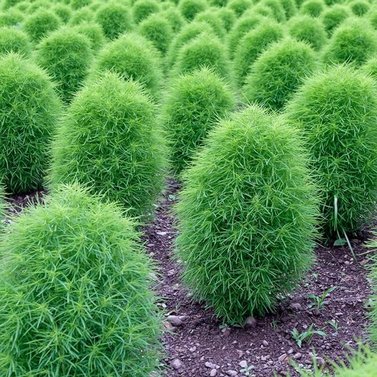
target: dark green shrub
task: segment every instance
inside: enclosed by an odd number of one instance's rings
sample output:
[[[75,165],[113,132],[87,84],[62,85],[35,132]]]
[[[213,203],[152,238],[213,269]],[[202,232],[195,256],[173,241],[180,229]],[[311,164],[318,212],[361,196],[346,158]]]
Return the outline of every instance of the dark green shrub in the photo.
[[[168,49],[173,38],[173,31],[169,22],[163,14],[153,14],[147,18],[139,24],[139,33],[147,39],[164,55],[165,55]]]
[[[185,23],[185,21],[183,17],[177,8],[173,7],[166,10],[162,13],[163,15],[170,24],[171,27],[174,33],[175,33],[179,32]]]
[[[18,5],[22,0],[3,0],[1,6],[2,4],[2,8],[6,10],[13,7]]]
[[[228,3],[228,8],[234,11],[236,15],[238,18],[242,16],[242,14],[253,6],[253,1],[251,0],[230,0]]]
[[[316,219],[316,201],[315,190],[308,176],[307,159],[298,132],[258,107],[252,106],[229,121],[224,121],[210,133],[205,147],[197,156],[193,166],[187,170],[177,210],[179,235],[177,241],[177,253],[184,266],[183,278],[196,297],[205,301],[214,308],[216,314],[229,324],[242,324],[247,316],[264,314],[274,308],[279,297],[292,290],[305,274],[313,258],[313,238]]]
[[[202,12],[198,14],[195,18],[196,21],[208,23],[211,27],[216,35],[220,38],[223,39],[226,33],[222,19],[221,19],[216,11],[212,8],[210,9]]]
[[[300,15],[289,20],[288,24],[288,28],[289,34],[297,40],[307,42],[314,50],[318,51],[326,44],[327,40],[327,34],[322,23],[318,18],[314,18],[310,16],[304,15]]]
[[[368,13],[369,9],[370,9],[370,5],[367,1],[363,0],[354,0],[349,3],[349,6],[353,13],[354,14],[357,16],[362,16]]]
[[[328,64],[348,63],[352,63],[356,66],[360,66],[364,63],[377,52],[377,33],[365,20],[356,18],[349,18],[340,25],[334,32],[326,48],[323,58],[324,62]]]
[[[94,12],[91,8],[87,7],[83,7],[74,13],[71,18],[69,24],[75,26],[75,25],[79,25],[82,23],[93,22],[95,16]]]
[[[5,26],[16,26],[20,25],[24,18],[23,14],[20,12],[12,9],[5,12],[0,12],[0,27]]]
[[[153,0],[137,0],[134,4],[132,10],[133,15],[133,19],[135,23],[139,23],[151,15],[151,14],[156,13],[160,11],[160,8],[159,3]]]
[[[246,99],[251,102],[256,102],[270,109],[278,111],[282,109],[286,103],[297,89],[303,82],[317,67],[316,55],[312,49],[305,43],[289,39],[272,44],[268,48],[256,61],[252,66],[243,89]]]
[[[77,10],[78,9],[88,6],[92,3],[92,0],[70,0],[70,4],[72,8],[73,9]]]
[[[66,24],[68,23],[72,15],[72,11],[70,7],[68,5],[57,3],[59,4],[55,4],[52,8],[52,11],[60,18],[61,22],[65,23]]]
[[[263,0],[258,3],[258,5],[263,6],[269,7],[272,11],[273,18],[275,18],[278,22],[282,22],[286,21],[285,11],[280,1],[281,0]]]
[[[132,23],[130,14],[127,7],[120,4],[114,2],[110,2],[105,4],[99,8],[96,14],[95,18],[96,22],[102,26],[105,36],[110,39],[115,39],[121,34],[132,29]]]
[[[297,14],[297,6],[295,0],[280,0],[280,2],[285,12],[286,18],[289,19],[295,15]]]
[[[229,32],[235,23],[236,21],[236,16],[234,12],[230,9],[224,8],[220,8],[222,9],[217,10],[217,14],[220,19],[222,20],[224,28],[225,28],[226,32]]]
[[[343,4],[348,2],[350,0],[325,0],[326,5],[330,7],[331,7],[337,4]]]
[[[174,66],[174,73],[175,75],[193,72],[196,69],[204,67],[210,68],[221,77],[229,80],[231,79],[230,64],[226,52],[226,50],[222,42],[216,36],[202,34],[186,44],[180,50]]]
[[[192,21],[197,14],[201,12],[207,8],[207,4],[206,0],[181,0],[179,3],[179,8],[184,18],[189,21]]]
[[[129,33],[122,36],[116,40],[108,44],[100,51],[94,67],[94,73],[100,73],[106,71],[110,71],[114,72],[128,80],[130,79],[135,80],[142,84],[147,91],[155,98],[159,98],[160,94],[160,88],[162,76],[161,69],[161,65],[158,53],[150,42],[137,34]]]
[[[94,22],[84,22],[74,27],[74,31],[75,30],[79,33],[87,37],[91,44],[91,48],[95,51],[97,51],[102,47],[105,42],[105,35],[104,35],[102,27],[98,24]]]
[[[303,130],[311,156],[312,167],[317,173],[317,178],[322,194],[323,231],[329,238],[358,230],[366,221],[374,210],[377,196],[377,129],[374,124],[377,114],[377,96],[372,79],[348,66],[335,66],[326,72],[318,74],[307,80],[294,97],[287,107],[287,117],[291,123]]]
[[[38,42],[44,37],[54,30],[58,29],[61,23],[59,18],[52,11],[46,10],[38,10],[33,14],[25,20],[24,29],[30,37],[33,42]]]
[[[162,121],[169,137],[171,153],[172,168],[176,174],[180,174],[190,163],[194,154],[205,138],[210,130],[214,127],[218,120],[226,116],[234,107],[235,101],[233,93],[227,86],[217,75],[205,67],[200,70],[196,70],[191,74],[184,75],[179,77],[171,83],[171,87],[162,110]]]
[[[93,193],[102,192],[109,200],[121,203],[132,216],[143,216],[149,214],[163,186],[166,154],[165,143],[156,120],[156,111],[155,106],[144,93],[140,86],[135,82],[122,80],[117,74],[107,72],[95,81],[91,82],[80,91],[72,102],[59,128],[53,144],[53,160],[50,178],[53,189],[60,183],[72,183],[77,182],[88,186]]]
[[[304,14],[309,15],[313,17],[319,17],[326,7],[326,5],[323,0],[307,0],[305,1],[304,1],[300,9],[301,13]]]
[[[259,3],[257,5],[252,8],[252,12],[247,12],[247,14],[251,14],[251,13],[255,16],[262,16],[266,18],[267,19],[274,19],[276,20],[275,16],[274,16],[272,8],[266,5]]]
[[[20,30],[13,27],[0,27],[0,54],[3,54],[11,52],[19,53],[20,55],[29,56],[31,53],[31,44],[27,34]]]
[[[48,157],[51,137],[54,131],[60,110],[60,103],[47,74],[31,62],[13,53],[0,57],[0,144],[0,176],[7,192],[12,193],[25,193],[41,188],[48,162]]]
[[[343,5],[336,4],[326,9],[325,9],[321,16],[322,21],[326,31],[327,31],[328,35],[332,35],[334,30],[345,20],[351,15],[349,8]],[[377,26],[377,21],[376,24]]]
[[[65,103],[69,103],[82,84],[88,73],[91,63],[93,55],[90,42],[87,37],[72,29],[64,28],[51,33],[50,35],[43,39],[37,47],[36,54],[36,62],[49,73],[50,76],[57,85],[56,89],[59,95]]]
[[[283,38],[284,34],[284,29],[282,25],[273,21],[267,21],[269,22],[264,22],[246,34],[241,40],[235,54],[234,63],[234,69],[236,78],[239,85],[243,84],[245,79],[249,72],[252,65],[258,57],[270,44]]]
[[[215,6],[219,7],[223,7],[227,6],[228,2],[228,0],[208,0],[209,4]]]
[[[45,10],[50,10],[52,6],[52,3],[48,0],[37,0],[30,2],[30,4],[27,11],[27,14],[33,14],[40,11]]]
[[[0,372],[2,376],[90,376],[103,377],[121,375],[144,377],[158,367],[160,324],[154,295],[151,290],[153,265],[143,251],[133,222],[122,216],[122,210],[114,204],[102,203],[99,198],[91,196],[84,190],[75,185],[62,187],[47,199],[47,204],[30,207],[13,222],[0,246],[1,254],[7,261],[3,263],[0,284],[2,303],[0,310]]]

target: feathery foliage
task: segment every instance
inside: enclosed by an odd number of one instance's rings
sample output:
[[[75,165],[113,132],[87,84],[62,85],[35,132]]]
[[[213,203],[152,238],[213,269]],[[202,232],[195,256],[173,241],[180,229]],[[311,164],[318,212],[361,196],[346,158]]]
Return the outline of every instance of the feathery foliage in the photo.
[[[351,13],[348,7],[340,4],[336,4],[326,9],[325,9],[321,16],[322,21],[326,31],[327,31],[328,35],[332,35],[334,30],[345,20],[351,15]]]
[[[327,71],[316,75],[309,79],[300,89],[287,107],[286,116],[291,123],[303,130],[311,156],[312,169],[316,172],[322,196],[323,229],[325,235],[331,238],[339,234],[343,236],[343,232],[348,233],[359,230],[374,210],[377,197],[377,131],[375,120],[377,116],[377,95],[372,79],[350,67],[344,66],[335,66]]]
[[[70,6],[60,3],[56,3],[51,9],[60,19],[62,23],[67,24],[69,21],[72,15],[72,11],[70,7]]]
[[[261,0],[258,4],[258,5],[263,6],[265,6],[271,9],[272,11],[273,18],[279,22],[285,22],[286,18],[285,11],[280,1],[281,0]]]
[[[48,10],[38,10],[33,14],[25,20],[24,29],[27,33],[31,39],[31,40],[35,42],[39,42],[40,40],[51,32],[59,28],[61,22],[57,15],[53,12]]]
[[[274,308],[279,297],[293,289],[307,270],[313,258],[313,238],[317,212],[315,190],[308,174],[307,157],[296,129],[289,127],[278,118],[253,105],[229,121],[224,121],[210,133],[206,146],[197,156],[193,166],[187,170],[184,179],[184,187],[177,207],[179,235],[177,241],[177,253],[184,266],[183,278],[196,297],[205,301],[214,308],[216,314],[230,324],[242,324],[247,316],[255,314],[264,314]]]
[[[209,24],[213,30],[216,35],[221,39],[223,39],[226,33],[225,30],[223,22],[218,13],[211,8],[211,9],[202,12],[198,14],[194,19],[200,22],[202,22],[201,21]]]
[[[91,47],[95,52],[97,51],[104,45],[105,41],[105,35],[104,35],[102,27],[97,23],[93,22],[83,22],[78,25],[74,26],[74,30],[83,35],[87,37],[90,42]]]
[[[11,52],[17,53],[21,55],[28,56],[31,54],[31,43],[27,34],[21,30],[19,30],[14,27],[0,27],[0,54],[5,54]]]
[[[174,33],[175,33],[179,32],[185,23],[185,21],[183,17],[179,11],[176,7],[173,7],[163,11],[163,15],[169,23]]]
[[[19,26],[24,19],[24,18],[23,14],[19,11],[11,9],[11,10],[4,12],[0,12],[0,27],[5,26]]]
[[[126,208],[132,216],[148,215],[163,186],[166,156],[166,147],[159,126],[156,122],[156,111],[155,106],[144,93],[139,84],[123,80],[116,74],[107,72],[95,81],[90,83],[80,91],[72,102],[59,128],[53,144],[53,160],[50,178],[51,187],[55,188],[59,183],[79,183],[88,186],[93,193],[101,192],[110,200],[118,202]]]
[[[308,0],[304,1],[299,11],[303,14],[309,15],[313,17],[319,17],[323,11],[326,7],[326,5],[323,0]]]
[[[354,0],[349,3],[349,6],[353,13],[354,14],[357,16],[362,16],[368,13],[370,6],[369,2],[364,0]]]
[[[180,0],[179,5],[180,12],[187,21],[192,21],[196,15],[207,8],[207,4],[206,0]]]
[[[83,7],[74,13],[71,18],[69,22],[69,25],[79,25],[82,23],[93,22],[95,17],[95,13],[94,12],[91,8],[87,7]]]
[[[229,32],[235,23],[236,21],[236,17],[235,12],[230,9],[224,8],[220,8],[222,9],[218,9],[216,12],[219,18],[222,20],[224,28],[225,28],[226,32]]]
[[[36,377],[47,375],[52,377],[69,376],[83,377],[88,376],[104,377],[125,375],[137,377],[145,377],[158,367],[160,323],[154,296],[151,289],[153,266],[140,245],[139,236],[132,221],[124,217],[120,208],[114,204],[101,202],[100,198],[91,196],[77,185],[62,187],[47,199],[47,204],[30,207],[12,223],[0,246],[0,251],[6,262],[2,264],[0,287],[2,302],[0,309],[0,376],[23,376]]]
[[[227,7],[235,12],[235,13],[238,18],[242,16],[243,14],[244,13],[253,6],[253,1],[251,0],[230,0],[228,3]]]
[[[151,15],[155,13],[158,13],[160,10],[159,3],[154,0],[137,0],[134,4],[132,10],[133,18],[134,22],[138,24],[139,23],[147,18]]]

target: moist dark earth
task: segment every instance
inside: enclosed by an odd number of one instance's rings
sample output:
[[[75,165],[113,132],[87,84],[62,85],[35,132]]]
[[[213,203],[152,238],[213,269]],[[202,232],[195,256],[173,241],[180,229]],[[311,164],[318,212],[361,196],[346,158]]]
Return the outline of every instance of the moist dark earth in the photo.
[[[330,360],[342,359],[355,348],[359,342],[365,342],[367,335],[368,321],[367,317],[370,291],[366,269],[370,252],[363,244],[370,235],[367,230],[357,239],[351,239],[354,256],[348,247],[330,247],[318,246],[316,250],[317,260],[306,280],[290,296],[283,299],[275,312],[263,318],[249,318],[244,328],[228,327],[213,316],[213,312],[202,303],[194,302],[189,291],[181,284],[179,264],[174,257],[174,240],[176,236],[174,213],[174,207],[179,191],[179,184],[170,179],[163,197],[156,209],[154,221],[143,229],[144,234],[143,238],[150,256],[155,260],[159,274],[158,284],[156,290],[159,296],[159,305],[166,312],[164,326],[166,331],[163,337],[165,357],[161,365],[167,377],[244,376],[266,377],[275,376],[299,376],[292,364],[305,369],[311,369],[314,363],[331,368]],[[43,191],[29,195],[9,198],[10,212],[17,213],[30,202],[34,202],[43,196]],[[300,348],[299,339],[293,339],[292,333],[294,329],[304,338]]]

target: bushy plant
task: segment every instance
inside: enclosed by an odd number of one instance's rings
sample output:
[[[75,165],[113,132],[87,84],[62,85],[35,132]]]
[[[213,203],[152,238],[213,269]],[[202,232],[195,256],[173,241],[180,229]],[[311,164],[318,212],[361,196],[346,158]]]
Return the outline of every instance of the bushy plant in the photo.
[[[37,47],[36,54],[36,62],[49,73],[50,76],[57,85],[56,89],[63,102],[69,103],[82,84],[88,73],[91,63],[93,55],[90,42],[87,37],[72,29],[64,28],[51,33],[50,35],[43,39]]]
[[[173,31],[171,26],[169,22],[163,14],[153,14],[147,18],[139,24],[139,33],[147,39],[164,55],[165,55],[168,49],[173,38]]]
[[[316,221],[316,195],[306,167],[307,160],[298,131],[294,128],[289,127],[278,118],[253,105],[229,121],[224,121],[210,133],[204,148],[197,156],[192,167],[188,169],[184,177],[184,183],[177,209],[179,234],[177,241],[177,255],[183,263],[183,277],[185,282],[193,291],[195,296],[212,306],[216,314],[229,324],[242,324],[246,317],[252,315],[262,315],[274,308],[279,297],[292,290],[305,274],[313,257],[313,238]]]
[[[324,62],[328,64],[351,63],[356,66],[360,66],[364,63],[377,52],[377,33],[365,20],[357,18],[349,18],[340,25],[334,32],[325,50],[323,58]]]
[[[105,42],[105,35],[104,35],[102,27],[98,24],[94,22],[83,22],[73,28],[74,30],[83,35],[87,37],[91,44],[91,48],[95,51],[97,51],[102,47]]]
[[[308,43],[314,50],[318,51],[326,44],[327,40],[327,34],[322,23],[318,18],[314,18],[310,16],[304,15],[300,15],[289,20],[288,25],[288,30],[290,35],[296,39]]]
[[[156,107],[144,93],[140,85],[135,82],[122,80],[117,74],[108,72],[91,82],[80,91],[72,102],[53,142],[53,160],[50,177],[51,187],[55,188],[59,183],[79,183],[88,186],[93,193],[101,192],[110,200],[120,202],[132,216],[146,216],[152,211],[153,205],[163,187],[166,155],[166,146],[156,119]]]
[[[0,27],[5,26],[16,26],[20,25],[24,18],[23,14],[19,11],[11,9],[5,12],[0,12]]]
[[[323,11],[326,7],[326,5],[323,0],[308,0],[304,1],[300,9],[301,13],[304,14],[309,15],[313,17],[319,17]]]
[[[209,4],[215,6],[220,7],[224,7],[228,4],[228,0],[208,0]]]
[[[49,0],[35,0],[31,2],[29,0],[29,6],[27,10],[28,14],[33,14],[40,11],[45,10],[50,10],[52,6],[52,2]]]
[[[95,13],[94,12],[91,8],[87,7],[84,7],[74,12],[69,22],[69,25],[76,26],[74,25],[79,25],[82,23],[93,22],[95,17]]]
[[[325,9],[321,16],[321,19],[326,30],[328,35],[332,35],[334,30],[345,20],[351,15],[351,13],[348,7],[340,4],[336,4],[326,9]]]
[[[374,29],[377,29],[377,10],[373,11],[371,11],[368,17],[370,23]]]
[[[241,40],[235,54],[234,63],[234,69],[236,78],[239,85],[242,85],[250,70],[250,68],[258,57],[270,44],[283,38],[284,34],[284,29],[282,25],[273,21],[267,21],[269,22],[264,22],[246,34]]]
[[[313,50],[305,43],[290,39],[271,44],[268,48],[255,62],[252,66],[243,89],[244,94],[247,100],[251,102],[256,102],[270,109],[277,111],[282,110],[284,106],[304,80],[314,72],[317,67],[317,63],[316,56]]]
[[[35,42],[39,42],[40,40],[51,32],[59,28],[61,22],[57,15],[53,12],[48,10],[38,10],[24,21],[24,29],[27,33],[31,39],[31,40]]]
[[[76,10],[90,5],[92,2],[92,0],[70,0],[69,2],[71,7]]]
[[[201,12],[207,8],[207,4],[206,0],[180,0],[179,5],[180,12],[187,21],[192,21],[197,14]]]
[[[225,28],[226,32],[229,32],[235,23],[236,21],[236,16],[234,12],[230,9],[224,8],[220,8],[222,9],[218,9],[217,12],[218,17],[222,20],[224,28]]]
[[[336,66],[323,73],[318,74],[307,80],[294,97],[287,107],[286,115],[290,122],[301,129],[305,135],[311,156],[312,167],[317,173],[317,178],[322,194],[322,202],[323,224],[324,234],[330,238],[359,230],[374,210],[377,196],[377,129],[374,124],[377,114],[377,96],[372,79],[348,66]]]
[[[28,56],[31,54],[31,44],[29,38],[27,34],[21,30],[17,29],[13,27],[0,27],[0,54],[4,54],[6,53],[13,52],[17,53],[21,55]]]
[[[354,0],[349,3],[349,6],[353,13],[354,14],[357,16],[362,16],[368,13],[370,6],[369,2],[364,0]]]
[[[227,7],[235,12],[235,13],[238,18],[242,16],[242,14],[253,6],[253,1],[251,0],[230,0],[228,3]]]
[[[220,18],[218,13],[212,7],[208,10],[200,13],[194,19],[200,22],[202,22],[201,21],[209,24],[217,36],[222,39],[225,35],[226,33],[222,19]]]
[[[47,74],[31,62],[16,54],[11,53],[0,57],[0,146],[0,176],[7,192],[12,193],[25,193],[41,188],[48,164],[48,158],[51,138],[55,128],[61,105]]]
[[[370,59],[361,67],[360,68],[363,72],[377,80],[377,58],[375,57],[373,57]]]
[[[179,11],[175,6],[164,11],[163,10],[163,14],[167,21],[169,22],[172,29],[174,33],[175,33],[179,32],[185,23],[185,21],[183,17]]]
[[[52,7],[52,11],[57,15],[64,24],[67,24],[69,21],[72,15],[72,11],[70,7],[69,6],[65,4],[57,3]]]
[[[135,23],[139,23],[151,15],[160,11],[160,8],[159,3],[154,0],[137,0],[134,4],[132,10],[133,15],[133,19]]]
[[[171,154],[172,168],[176,174],[180,174],[190,163],[198,147],[202,145],[208,133],[214,126],[218,120],[224,117],[234,108],[235,100],[233,93],[221,79],[217,75],[207,68],[203,68],[190,74],[183,75],[173,80],[162,110],[162,122],[166,130],[169,139]]]
[[[285,22],[286,20],[285,11],[280,1],[281,0],[261,0],[258,4],[258,5],[262,6],[266,6],[272,10],[273,19],[274,18],[279,22]]]
[[[96,22],[101,25],[105,34],[107,38],[111,39],[115,39],[121,34],[132,29],[132,19],[127,7],[119,3],[114,2],[110,2],[105,4],[98,9],[95,18]]]
[[[230,63],[227,56],[226,50],[222,42],[216,36],[202,34],[197,37],[182,47],[179,52],[174,67],[174,75],[189,73],[202,67],[206,67],[210,68],[221,77],[231,81],[231,72]]]
[[[92,196],[78,185],[63,186],[47,199],[47,203],[30,207],[13,222],[0,246],[1,254],[7,260],[2,265],[0,288],[2,303],[0,310],[0,372],[2,376],[73,376],[82,377],[90,375],[100,377],[127,375],[138,377],[145,377],[158,367],[160,324],[155,297],[151,290],[153,265],[144,252],[133,222],[123,216],[122,211],[116,204],[102,203],[99,197]]]
[[[297,5],[295,1],[296,0],[280,0],[280,2],[285,12],[286,18],[286,19],[290,19],[292,17],[297,14]]]
[[[150,42],[140,35],[131,33],[122,36],[116,40],[106,45],[99,53],[93,68],[93,74],[97,74],[106,71],[113,71],[127,80],[131,79],[137,81],[142,84],[147,91],[155,98],[160,98],[160,88],[162,76],[160,59],[157,51]]]

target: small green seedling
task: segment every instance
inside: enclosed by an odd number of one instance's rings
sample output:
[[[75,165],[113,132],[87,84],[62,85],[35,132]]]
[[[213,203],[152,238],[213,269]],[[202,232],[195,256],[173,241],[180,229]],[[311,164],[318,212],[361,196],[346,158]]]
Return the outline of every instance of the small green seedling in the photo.
[[[298,347],[301,348],[303,343],[310,343],[314,335],[318,335],[324,337],[327,335],[323,330],[318,329],[314,329],[314,325],[312,323],[305,332],[299,332],[296,327],[291,331],[291,335],[292,337],[295,341]]]
[[[317,310],[321,310],[324,306],[326,303],[326,298],[338,287],[333,286],[324,291],[320,296],[318,296],[314,294],[309,294],[308,297],[311,301],[310,305],[309,303],[309,308]]]

